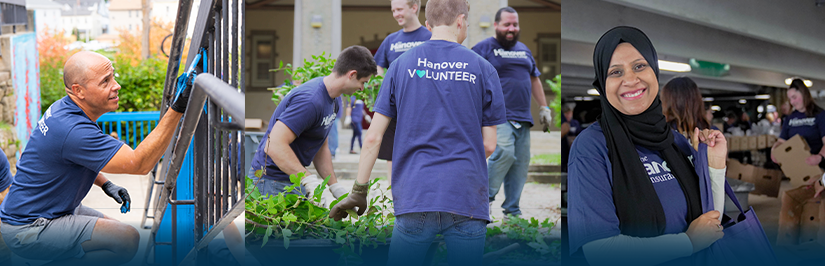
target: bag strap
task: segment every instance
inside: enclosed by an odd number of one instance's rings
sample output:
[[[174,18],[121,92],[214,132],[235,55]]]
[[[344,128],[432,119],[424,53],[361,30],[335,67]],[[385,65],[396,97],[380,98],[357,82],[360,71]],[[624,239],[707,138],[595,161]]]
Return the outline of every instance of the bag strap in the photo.
[[[731,199],[732,201],[736,206],[742,215],[744,212],[737,198],[736,197],[734,192],[730,186],[726,178],[725,183],[725,190],[727,197]]]

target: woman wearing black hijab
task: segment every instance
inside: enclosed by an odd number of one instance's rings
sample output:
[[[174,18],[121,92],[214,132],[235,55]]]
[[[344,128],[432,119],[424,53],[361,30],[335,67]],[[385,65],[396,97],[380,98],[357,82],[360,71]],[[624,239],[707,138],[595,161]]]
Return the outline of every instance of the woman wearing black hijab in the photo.
[[[693,146],[680,134],[673,131],[667,124],[658,95],[658,59],[654,48],[644,33],[633,27],[616,27],[605,33],[597,43],[594,53],[594,64],[596,79],[593,84],[601,96],[602,113],[597,122],[582,132],[571,147],[568,177],[568,215],[570,251],[573,256],[584,256],[592,265],[652,265],[661,263],[690,262],[689,256],[704,249],[723,236],[719,212],[724,204],[724,183],[726,142],[720,132],[694,129]],[[706,162],[690,160],[698,157],[704,159],[696,150],[700,141],[708,145]]]

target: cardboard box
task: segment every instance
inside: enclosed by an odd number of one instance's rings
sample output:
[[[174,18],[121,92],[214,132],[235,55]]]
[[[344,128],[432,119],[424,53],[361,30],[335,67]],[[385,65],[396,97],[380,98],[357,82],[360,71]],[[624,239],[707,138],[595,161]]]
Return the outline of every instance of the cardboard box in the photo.
[[[813,198],[806,201],[802,208],[800,218],[800,224],[799,243],[804,243],[818,240],[817,239],[817,235],[819,231],[820,227],[820,210],[821,198]]]
[[[748,141],[748,150],[753,150],[757,149],[758,145],[757,136],[750,136],[746,137]]]
[[[740,151],[740,142],[742,138],[743,137],[733,136],[732,135],[729,142],[731,143],[730,146],[729,151]]]
[[[728,159],[726,163],[727,170],[726,171],[726,177],[738,180],[742,180],[745,165],[741,164],[738,160],[734,160]]]
[[[805,161],[807,157],[811,156],[809,147],[801,136],[796,135],[780,145],[774,150],[772,154],[776,159],[780,166],[784,175],[791,179],[791,186],[798,187],[812,182],[812,179],[817,180],[821,177],[823,173],[821,169],[817,166],[808,165]]]
[[[773,146],[776,142],[778,138],[777,136],[773,135],[767,135],[767,141],[766,146],[769,147],[773,147]]]
[[[245,130],[250,131],[261,131],[265,130],[263,121],[262,119],[252,118],[246,118],[244,122],[245,122]]]
[[[746,151],[750,149],[749,146],[749,140],[747,136],[742,136],[744,137],[740,137],[740,146],[739,150],[742,151]]]
[[[755,185],[755,189],[750,194],[765,195],[771,197],[778,197],[783,174],[780,170],[767,169],[760,167],[753,167],[753,172],[750,176],[749,180],[744,180],[744,181],[752,183]]]
[[[783,246],[794,246],[799,244],[801,239],[805,239],[809,237],[800,237],[804,205],[806,205],[808,200],[812,199],[815,192],[812,186],[803,186],[792,189],[783,192],[781,198],[781,207],[779,215],[779,223],[777,235],[776,245]]]
[[[768,148],[771,146],[767,146],[767,141],[768,135],[761,135],[757,137],[757,149],[763,149]]]

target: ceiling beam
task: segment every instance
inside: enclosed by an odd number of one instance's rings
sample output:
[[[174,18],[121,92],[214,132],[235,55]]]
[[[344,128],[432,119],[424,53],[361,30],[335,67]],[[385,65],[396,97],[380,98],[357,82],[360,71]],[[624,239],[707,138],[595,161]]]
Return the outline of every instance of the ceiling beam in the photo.
[[[561,11],[561,5],[557,3],[552,2],[547,0],[528,0],[528,1],[544,6],[544,7],[552,9],[556,11]]]
[[[247,3],[247,8],[259,8],[263,7],[272,3],[278,2],[280,0],[263,0],[248,4]]]

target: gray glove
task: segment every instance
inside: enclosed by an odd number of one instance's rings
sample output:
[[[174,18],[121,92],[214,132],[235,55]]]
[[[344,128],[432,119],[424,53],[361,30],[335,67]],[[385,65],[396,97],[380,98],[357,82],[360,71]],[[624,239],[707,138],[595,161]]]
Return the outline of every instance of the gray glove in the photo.
[[[307,197],[311,203],[317,206],[324,206],[325,202],[325,198],[321,197],[321,202],[317,204],[312,199],[314,195],[316,188],[320,186],[323,182],[323,180],[319,179],[316,175],[312,174],[304,177],[301,181],[301,185],[306,189]]]
[[[109,196],[115,200],[118,204],[122,204],[126,207],[131,201],[128,191],[124,188],[116,185],[110,181],[106,181],[101,187],[105,194]]]
[[[544,106],[540,108],[540,117],[539,121],[543,126],[543,131],[549,131],[550,123],[552,119],[552,115],[550,110],[548,106]]]
[[[329,186],[329,190],[332,194],[335,199],[339,198],[343,195],[349,192],[341,183],[336,183]]]

